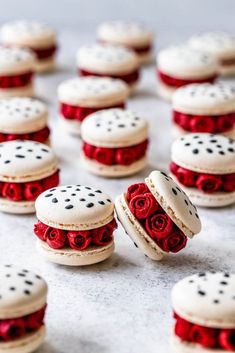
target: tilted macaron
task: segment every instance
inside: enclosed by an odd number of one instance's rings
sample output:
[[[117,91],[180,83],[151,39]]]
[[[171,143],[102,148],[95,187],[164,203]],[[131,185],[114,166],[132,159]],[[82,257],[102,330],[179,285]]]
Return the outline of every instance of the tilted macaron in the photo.
[[[235,274],[230,274],[226,272],[202,272],[187,277],[177,283],[172,290],[172,302],[175,320],[175,325],[171,343],[172,351],[178,353],[214,353],[212,352],[221,353],[226,352],[231,353],[235,351],[235,343],[234,339],[235,335]]]
[[[118,196],[115,201],[115,206],[118,218],[122,224],[126,232],[141,251],[151,259],[159,261],[168,253],[176,253],[183,249],[187,243],[187,238],[191,238],[201,230],[201,223],[196,208],[191,202],[188,197],[178,185],[165,173],[158,171],[154,171],[145,179],[145,183],[134,184],[129,187],[127,191]]]
[[[151,53],[153,45],[153,33],[144,25],[140,23],[135,22],[113,21],[108,21],[110,22],[105,22],[100,25],[97,30],[97,39],[101,42],[108,43],[116,45],[122,45],[133,50],[137,54],[140,65],[141,64],[149,62],[151,58]]]
[[[220,74],[226,75],[230,75],[235,73],[235,36],[225,32],[221,32],[210,32],[198,34],[189,39],[189,45],[196,49],[204,50],[210,53],[215,56],[218,60],[219,64],[219,70]]]
[[[124,108],[129,92],[128,86],[123,81],[106,77],[100,77],[90,76],[88,77],[74,78],[61,83],[58,88],[58,96],[60,108],[60,120],[66,130],[74,134],[80,134],[80,124],[89,114],[102,109],[118,107],[119,108]]]
[[[16,46],[29,49],[35,53],[36,59],[36,66],[35,64],[36,71],[42,72],[43,71],[48,71],[54,68],[55,64],[55,56],[57,48],[56,38],[56,34],[54,30],[46,24],[35,21],[19,20],[21,21],[17,21],[9,22],[3,25],[1,29],[1,38],[3,43],[8,46]]]
[[[46,335],[46,331],[44,321],[45,312],[47,304],[47,285],[42,277],[26,269],[12,265],[5,265],[0,267],[0,353],[27,353],[34,352],[42,343]]]
[[[22,140],[15,140],[2,143],[0,143],[0,210],[9,213],[31,213],[35,212],[34,202],[38,195],[44,191],[59,184],[59,177],[58,162],[56,157],[52,150],[47,146],[38,142]]]
[[[41,194],[36,201],[36,213],[39,221],[35,226],[34,231],[38,238],[37,246],[38,250],[47,260],[60,264],[72,266],[80,266],[89,265],[100,262],[111,256],[114,250],[114,246],[113,233],[117,226],[114,216],[114,205],[109,196],[98,189],[80,185],[67,185],[62,187],[53,188]]]
[[[131,50],[124,47],[115,45],[107,44],[94,44],[81,47],[77,53],[77,64],[80,76],[105,76],[123,80],[131,89],[135,87],[137,83],[139,76],[139,66],[138,59],[135,53]]]
[[[47,125],[48,121],[48,113],[47,106],[42,102],[36,99],[25,97],[11,97],[13,98],[0,99],[0,142],[2,142],[19,139],[22,140],[30,140],[45,143],[49,143],[49,139],[50,131]]]
[[[146,156],[148,144],[148,122],[133,111],[121,109],[106,109],[92,114],[84,120],[81,126],[81,135],[83,142],[83,150],[81,158],[84,165],[89,171],[95,174],[108,177],[121,177],[133,174],[141,170],[146,166],[147,160]]]
[[[173,96],[173,115],[174,133],[177,137],[189,132],[204,132],[222,134],[232,138],[235,134],[235,88],[228,85],[220,84],[213,84],[205,83],[203,84],[191,84],[180,88],[176,90]]]
[[[157,70],[159,81],[158,92],[161,97],[167,100],[171,100],[173,94],[176,89],[182,86],[193,83],[213,83],[217,76],[217,62],[213,55],[199,50],[193,49],[186,45],[182,45],[180,46],[172,46],[159,51],[157,58]]]
[[[31,96],[34,94],[33,81],[33,76],[35,69],[35,57],[32,52],[22,48],[13,48],[0,46],[0,98],[15,96]]]
[[[170,166],[171,172],[174,177],[195,204],[199,206],[212,207],[219,207],[231,204],[235,201],[235,141],[224,136],[205,133],[199,133],[195,134],[189,134],[177,139],[172,145],[171,162]]]

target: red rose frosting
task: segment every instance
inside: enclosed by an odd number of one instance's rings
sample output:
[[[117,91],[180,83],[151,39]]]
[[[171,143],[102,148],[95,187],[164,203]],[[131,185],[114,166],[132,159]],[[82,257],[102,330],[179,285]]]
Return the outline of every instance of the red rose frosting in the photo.
[[[10,141],[15,140],[30,140],[38,142],[45,143],[48,139],[50,134],[50,130],[47,126],[42,129],[32,133],[16,134],[12,134],[0,133],[0,142]]]
[[[189,340],[192,342],[197,343],[203,346],[208,348],[212,348],[216,346],[217,340],[217,333],[215,329],[204,327],[197,325],[192,325],[192,327],[190,333]]]
[[[197,179],[196,184],[197,188],[202,191],[206,193],[211,193],[215,192],[219,190],[222,184],[222,181],[221,176],[214,175],[208,174],[200,174]]]
[[[192,325],[191,323],[177,316],[174,317],[178,320],[176,320],[174,331],[176,335],[182,339],[182,340],[187,341],[189,340],[191,331]]]
[[[220,332],[219,337],[219,341],[220,345],[223,349],[231,351],[235,351],[235,329],[222,329]]]
[[[159,208],[155,198],[154,197],[149,191],[148,193],[137,195],[130,200],[129,207],[131,211],[137,219],[145,219],[150,216],[154,214],[158,208]]]
[[[23,199],[23,189],[21,184],[13,183],[6,183],[8,182],[4,183],[2,190],[2,196],[5,198],[9,199],[13,201],[19,201]]]
[[[133,84],[137,82],[139,78],[139,70],[136,70],[131,72],[127,74],[118,75],[102,74],[97,73],[81,69],[79,69],[79,75],[82,76],[97,76],[99,77],[110,76],[113,78],[122,80],[128,84]]]
[[[215,75],[200,79],[181,79],[174,77],[168,75],[158,70],[157,73],[160,80],[161,81],[167,85],[170,86],[177,88],[186,85],[193,83],[214,83],[215,80],[217,76]]]
[[[149,235],[154,239],[159,240],[166,238],[171,234],[174,224],[167,214],[165,213],[157,213],[152,216],[147,218],[146,221],[145,225]]]
[[[208,116],[192,116],[189,123],[189,131],[194,132],[204,132],[213,133],[215,130],[215,123],[213,118]]]
[[[193,172],[187,169],[180,167],[178,168],[177,169],[177,176],[180,183],[186,186],[194,186],[195,184],[196,178],[196,174]]]
[[[31,49],[35,54],[37,58],[39,61],[42,60],[48,59],[54,56],[57,50],[57,45],[55,44],[48,47],[42,48],[34,48],[30,47],[30,51]]]
[[[100,147],[96,147],[93,154],[93,158],[98,162],[102,164],[109,165],[113,165],[114,163],[115,158],[114,157],[114,153],[113,149]]]
[[[54,187],[59,185],[59,171],[58,169],[55,173],[50,176],[45,178],[42,180],[43,190],[46,190]]]
[[[60,229],[54,228],[49,227],[46,231],[45,234],[46,241],[49,246],[54,249],[59,249],[64,247],[66,243],[67,238],[66,236],[66,232]]]
[[[223,189],[226,191],[231,192],[235,190],[235,173],[231,173],[233,174],[224,175],[223,178]]]
[[[29,201],[34,201],[43,191],[43,186],[39,183],[41,182],[28,182],[24,184],[24,199],[25,199]]]
[[[115,218],[112,222],[106,225],[92,230],[91,232],[92,236],[92,240],[94,244],[103,246],[108,244],[112,241],[113,237],[113,231],[117,228],[117,224],[115,220]]]
[[[32,80],[33,76],[33,72],[26,72],[26,73],[15,75],[4,76],[0,76],[0,87],[1,89],[16,88],[23,87],[30,84]]]
[[[91,235],[89,231],[69,231],[67,235],[70,247],[76,250],[83,250],[87,248],[90,244],[92,240],[92,239]]]
[[[50,227],[39,221],[34,225],[34,232],[42,241],[46,241],[46,235],[49,228],[50,230]]]
[[[139,184],[134,184],[128,187],[127,193],[126,196],[128,202],[137,195],[144,194],[149,192],[149,190],[146,184],[144,183],[137,183]]]
[[[117,149],[115,159],[115,164],[125,165],[127,166],[133,163],[136,159],[136,154],[135,150],[131,147],[127,147],[125,148],[121,148]]]

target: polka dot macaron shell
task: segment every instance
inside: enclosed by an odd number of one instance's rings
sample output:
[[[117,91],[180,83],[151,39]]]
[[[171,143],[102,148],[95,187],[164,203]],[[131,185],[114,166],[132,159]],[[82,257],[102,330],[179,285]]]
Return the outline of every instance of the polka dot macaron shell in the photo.
[[[189,134],[176,140],[172,146],[172,161],[182,167],[196,172],[200,172],[212,174],[227,174],[235,172],[235,141],[224,136],[205,133],[198,133],[194,134]]]
[[[6,265],[0,267],[0,320],[21,317],[30,313],[35,312],[40,309],[44,306],[46,302],[47,290],[47,286],[46,282],[42,278],[42,277],[26,269],[23,269],[13,265]]]
[[[230,328],[234,329],[235,325],[235,274],[231,274],[222,272],[200,272],[202,273],[195,274],[185,278],[177,283],[173,288],[172,295],[173,308],[179,316],[193,323],[204,326],[218,328]]]
[[[98,228],[110,222],[114,216],[114,206],[109,196],[98,189],[80,185],[66,185],[47,190],[38,197],[35,204],[37,217],[40,221],[49,226],[61,229],[70,230],[84,230]]]
[[[26,49],[18,48],[11,48],[0,46],[0,75],[7,74],[11,74],[21,73],[21,72],[34,70],[35,61],[35,57],[33,53]]]
[[[154,171],[144,180],[153,195],[164,210],[169,216],[172,220],[183,232],[183,233],[189,237],[191,237],[195,234],[200,232],[201,228],[201,223],[198,215],[197,210],[183,190],[173,181],[173,179],[163,172],[158,171]]]

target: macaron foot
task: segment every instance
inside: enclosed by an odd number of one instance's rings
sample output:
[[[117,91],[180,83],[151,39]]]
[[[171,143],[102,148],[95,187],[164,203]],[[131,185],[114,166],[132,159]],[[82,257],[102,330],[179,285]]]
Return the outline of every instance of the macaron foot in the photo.
[[[0,197],[0,211],[7,213],[16,214],[30,214],[35,212],[35,202],[33,201],[14,201],[3,198]]]
[[[59,120],[60,129],[65,131],[70,134],[77,136],[81,135],[80,134],[80,125],[81,125],[79,121],[77,120],[72,120],[66,119],[61,116],[60,115]]]
[[[51,58],[42,60],[36,62],[35,68],[36,72],[40,73],[44,73],[54,71],[56,68],[56,62],[54,57]]]
[[[173,95],[175,91],[175,88],[168,86],[162,83],[158,83],[157,92],[159,97],[167,101],[167,102],[171,102],[172,100]]]
[[[29,96],[30,97],[34,96],[34,90],[32,84],[30,84],[28,85],[23,87],[15,88],[10,88],[0,89],[0,98],[17,97],[25,97]]]

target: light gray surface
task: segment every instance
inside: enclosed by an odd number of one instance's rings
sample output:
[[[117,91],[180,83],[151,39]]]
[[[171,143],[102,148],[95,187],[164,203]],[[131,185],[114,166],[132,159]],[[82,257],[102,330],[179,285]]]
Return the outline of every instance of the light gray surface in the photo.
[[[37,353],[165,353],[169,352],[168,342],[172,327],[170,291],[174,283],[182,277],[198,271],[207,270],[230,270],[235,268],[234,237],[235,232],[234,217],[234,207],[216,210],[199,209],[199,213],[203,223],[203,232],[189,243],[188,247],[178,255],[171,255],[161,263],[156,263],[143,256],[134,246],[120,226],[116,234],[116,254],[109,260],[96,266],[78,269],[57,266],[46,262],[38,256],[35,250],[35,237],[33,233],[34,216],[19,216],[0,214],[1,228],[0,241],[1,263],[15,263],[38,272],[45,277],[50,287],[47,316],[48,337],[45,344]],[[101,188],[113,197],[127,188],[129,184],[142,180],[153,168],[167,170],[170,154],[170,106],[156,98],[156,85],[155,70],[153,66],[145,69],[137,94],[129,100],[128,107],[137,111],[148,119],[151,125],[150,165],[142,174],[131,178],[118,180],[108,180],[91,176],[79,167],[80,140],[62,134],[58,127],[57,122],[56,86],[59,82],[75,73],[74,54],[77,44],[85,41],[90,36],[68,31],[61,31],[61,42],[64,46],[59,59],[63,64],[58,72],[47,76],[42,76],[37,79],[37,86],[40,96],[48,101],[51,111],[51,125],[54,129],[53,144],[60,159],[62,183],[83,183]],[[162,43],[171,36],[167,33],[162,38]]]

